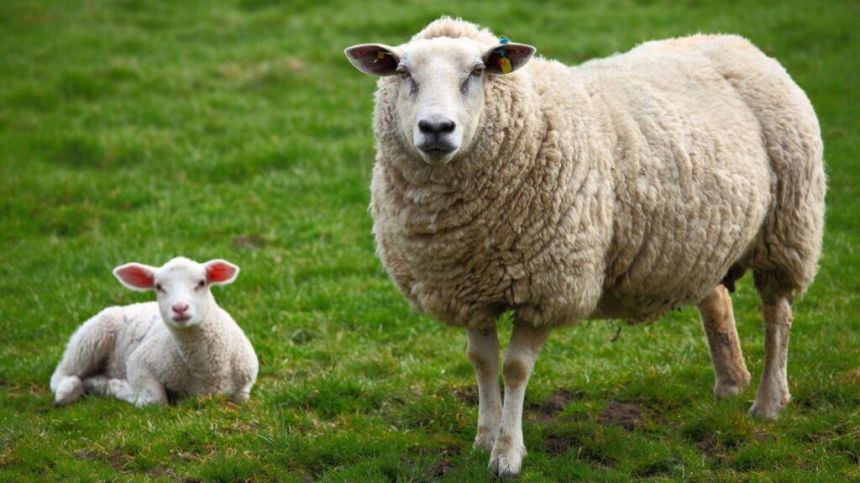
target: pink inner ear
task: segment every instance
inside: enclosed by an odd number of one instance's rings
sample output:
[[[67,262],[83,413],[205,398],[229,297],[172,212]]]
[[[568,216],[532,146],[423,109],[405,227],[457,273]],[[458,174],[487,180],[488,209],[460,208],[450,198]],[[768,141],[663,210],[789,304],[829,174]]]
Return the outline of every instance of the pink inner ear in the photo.
[[[138,266],[129,266],[118,270],[117,272],[121,279],[130,285],[142,289],[149,289],[153,287],[154,283],[154,278],[152,273]]]
[[[230,279],[235,273],[235,268],[225,263],[215,262],[216,263],[209,264],[207,268],[207,278],[210,283],[222,282]]]

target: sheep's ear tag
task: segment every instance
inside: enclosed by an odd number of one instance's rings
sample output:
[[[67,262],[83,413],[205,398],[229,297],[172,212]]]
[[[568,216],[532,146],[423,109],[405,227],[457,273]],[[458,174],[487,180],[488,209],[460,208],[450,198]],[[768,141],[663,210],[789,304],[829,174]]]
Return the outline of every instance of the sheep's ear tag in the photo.
[[[491,49],[484,57],[484,62],[488,72],[494,74],[508,74],[522,67],[531,57],[535,51],[534,47],[524,44],[511,43],[507,37],[501,37],[499,40],[499,45]]]
[[[495,52],[499,68],[502,74],[507,74],[513,71],[512,66],[510,60],[507,56],[507,53],[503,46],[495,50]],[[507,44],[511,41],[505,36],[499,38],[499,43],[502,45]]]

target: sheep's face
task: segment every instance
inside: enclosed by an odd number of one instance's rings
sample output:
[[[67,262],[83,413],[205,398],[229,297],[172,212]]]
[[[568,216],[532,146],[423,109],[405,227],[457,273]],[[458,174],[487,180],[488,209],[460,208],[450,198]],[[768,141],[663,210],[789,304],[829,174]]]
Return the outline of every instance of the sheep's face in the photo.
[[[438,38],[416,40],[397,48],[374,44],[365,44],[347,48],[346,53],[352,64],[364,72],[381,76],[395,75],[399,77],[399,87],[396,102],[397,128],[416,154],[428,164],[441,165],[448,163],[471,145],[483,112],[484,100],[484,85],[491,76],[513,72],[527,62],[534,52],[534,48],[523,44],[501,44],[488,49],[477,41],[466,38],[436,37]]]
[[[126,286],[134,290],[155,290],[162,317],[166,324],[176,328],[184,329],[196,326],[203,322],[214,304],[214,300],[210,291],[210,286],[216,284],[229,284],[235,279],[239,271],[238,267],[224,260],[214,260],[201,264],[182,257],[176,257],[160,268],[136,263],[125,264],[114,269],[114,275]]]

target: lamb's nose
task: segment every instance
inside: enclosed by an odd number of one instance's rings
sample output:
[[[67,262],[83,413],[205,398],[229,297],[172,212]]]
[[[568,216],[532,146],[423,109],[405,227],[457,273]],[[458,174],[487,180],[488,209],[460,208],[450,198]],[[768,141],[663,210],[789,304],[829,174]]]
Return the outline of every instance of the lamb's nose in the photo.
[[[172,310],[175,312],[179,315],[181,315],[188,310],[189,306],[183,303],[179,303],[172,306]]]
[[[454,131],[455,127],[455,123],[449,119],[438,117],[424,119],[418,122],[419,130],[424,134],[431,134],[436,135],[449,133]]]

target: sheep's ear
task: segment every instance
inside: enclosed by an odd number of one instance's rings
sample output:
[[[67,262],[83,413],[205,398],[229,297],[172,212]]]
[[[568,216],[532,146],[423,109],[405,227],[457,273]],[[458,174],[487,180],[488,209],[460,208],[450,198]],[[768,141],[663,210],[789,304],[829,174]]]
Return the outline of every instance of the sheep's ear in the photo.
[[[388,76],[396,74],[396,70],[400,61],[399,56],[395,53],[393,48],[382,44],[362,44],[348,47],[344,52],[351,64],[361,71],[367,74],[381,76]]]
[[[528,62],[536,51],[535,47],[526,44],[512,43],[500,44],[490,49],[483,55],[483,59],[485,66],[485,71],[490,74],[507,74],[517,70]]]
[[[153,289],[155,284],[155,274],[156,268],[147,265],[136,263],[129,263],[116,267],[113,271],[114,276],[126,287],[136,291],[144,291]]]
[[[217,259],[206,262],[204,265],[206,272],[207,284],[221,284],[225,285],[233,282],[239,273],[239,267],[225,260],[220,259]]]

